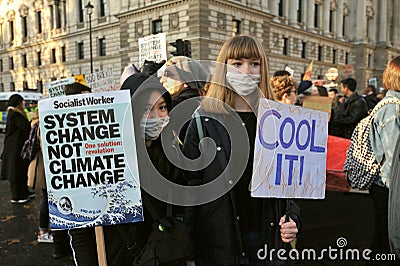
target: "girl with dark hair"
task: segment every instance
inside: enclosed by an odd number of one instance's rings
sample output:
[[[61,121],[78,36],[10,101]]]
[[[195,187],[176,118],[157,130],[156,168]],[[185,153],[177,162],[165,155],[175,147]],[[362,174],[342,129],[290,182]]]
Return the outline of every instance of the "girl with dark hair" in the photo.
[[[30,193],[27,186],[27,173],[29,164],[29,160],[22,159],[21,153],[23,145],[29,136],[30,128],[30,124],[28,119],[24,110],[25,102],[22,96],[18,94],[15,94],[10,97],[8,111],[6,129],[6,134],[5,136],[2,157],[1,180],[9,180],[12,196],[11,203],[18,203],[20,204],[28,202],[31,197],[34,197],[35,193]]]

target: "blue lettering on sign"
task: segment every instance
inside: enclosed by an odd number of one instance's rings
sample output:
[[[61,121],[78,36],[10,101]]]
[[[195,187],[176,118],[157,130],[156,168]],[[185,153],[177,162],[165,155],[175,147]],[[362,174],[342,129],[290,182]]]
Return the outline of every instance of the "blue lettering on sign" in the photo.
[[[284,119],[280,127],[279,134],[279,142],[277,140],[273,143],[269,143],[264,140],[263,134],[262,130],[266,119],[270,116],[280,119],[281,117],[280,113],[273,109],[272,109],[265,112],[261,118],[258,130],[259,136],[259,140],[262,146],[269,150],[273,150],[277,148],[280,143],[284,149],[290,148],[293,144],[295,138],[296,138],[295,145],[300,150],[306,150],[309,146],[311,152],[324,153],[325,151],[325,147],[316,146],[315,143],[316,119],[311,119],[311,126],[308,120],[300,120],[296,129],[296,124],[294,120],[289,117]],[[306,127],[307,132],[304,144],[301,144],[300,135],[300,130],[302,127]],[[287,127],[290,131],[290,139],[286,142],[283,138],[283,132]],[[286,126],[288,123],[290,126]]]

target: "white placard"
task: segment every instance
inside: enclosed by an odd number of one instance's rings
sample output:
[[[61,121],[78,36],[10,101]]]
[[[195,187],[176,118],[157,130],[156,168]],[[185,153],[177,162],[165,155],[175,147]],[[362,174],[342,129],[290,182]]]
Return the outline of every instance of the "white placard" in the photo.
[[[157,62],[159,62],[163,60],[167,60],[166,41],[166,37],[165,33],[160,33],[158,34],[152,35],[141,38],[138,39],[139,49],[139,58],[140,66],[142,66],[143,65],[145,60]]]
[[[251,186],[251,196],[256,197],[293,198],[309,198],[320,199],[325,197],[326,175],[326,156],[328,129],[328,113],[305,108],[299,106],[283,104],[265,99],[261,99],[258,114],[258,118],[253,170],[253,174]]]

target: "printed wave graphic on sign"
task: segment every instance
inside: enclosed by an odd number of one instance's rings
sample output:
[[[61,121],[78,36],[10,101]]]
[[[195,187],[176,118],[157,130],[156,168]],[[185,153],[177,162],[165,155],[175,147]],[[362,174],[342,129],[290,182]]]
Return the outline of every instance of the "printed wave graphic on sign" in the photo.
[[[92,198],[101,198],[107,200],[107,203],[104,210],[84,210],[80,209],[78,213],[74,211],[74,203],[68,197],[54,198],[54,194],[50,190],[48,197],[51,226],[52,229],[58,229],[91,227],[98,225],[110,225],[123,223],[143,221],[143,212],[142,205],[132,205],[132,200],[127,199],[125,195],[125,191],[131,191],[131,189],[140,189],[132,182],[125,181],[118,184],[109,184],[99,185],[91,189]],[[87,212],[87,215],[81,214]]]

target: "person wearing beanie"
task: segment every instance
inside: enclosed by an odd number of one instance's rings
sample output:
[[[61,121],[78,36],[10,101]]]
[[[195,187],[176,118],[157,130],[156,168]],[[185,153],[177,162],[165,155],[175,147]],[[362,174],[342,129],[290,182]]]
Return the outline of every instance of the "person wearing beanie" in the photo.
[[[204,91],[204,87],[208,80],[209,76],[207,69],[198,62],[188,57],[182,56],[176,56],[167,61],[166,67],[160,80],[162,84],[170,93],[172,97],[173,101],[173,105],[175,106],[187,99],[194,97],[198,97],[205,94]]]
[[[1,154],[2,162],[1,173],[0,180],[8,180],[10,185],[11,195],[11,203],[22,204],[28,202],[35,194],[29,192],[27,184],[28,179],[27,174],[29,164],[29,160],[22,158],[21,154],[25,141],[28,139],[30,130],[30,123],[24,110],[25,108],[25,102],[22,96],[18,94],[14,94],[9,98],[8,105],[8,110],[6,127],[6,131],[2,155]]]
[[[173,101],[173,106],[174,108],[185,101],[192,98],[203,96],[206,94],[205,86],[209,78],[209,73],[207,69],[197,61],[191,59],[191,58],[183,56],[176,56],[167,61],[166,67],[162,73],[160,81],[164,87],[168,90],[172,97]],[[185,137],[188,125],[187,121],[179,131],[179,133],[176,137],[176,141],[181,144],[182,144]],[[191,112],[187,118],[180,117],[176,120],[190,120]],[[180,112],[183,116],[187,112]],[[200,104],[200,98],[197,102]]]

